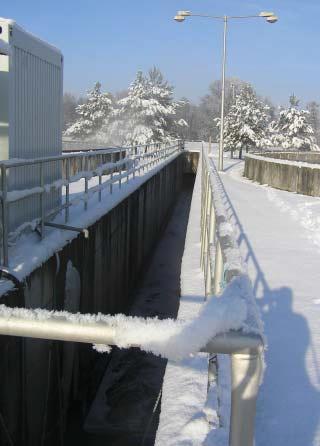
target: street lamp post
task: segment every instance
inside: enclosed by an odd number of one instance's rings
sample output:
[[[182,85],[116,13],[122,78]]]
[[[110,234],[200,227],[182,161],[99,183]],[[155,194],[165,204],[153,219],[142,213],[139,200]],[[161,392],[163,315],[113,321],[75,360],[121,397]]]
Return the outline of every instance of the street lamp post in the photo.
[[[219,149],[219,153],[218,168],[219,171],[223,171],[223,162],[224,140],[224,131],[225,99],[225,79],[226,63],[227,39],[228,17],[224,16],[224,24],[223,45],[223,49],[222,72],[222,85],[221,108],[220,131]]]
[[[178,11],[177,15],[173,18],[178,22],[182,22],[188,17],[202,17],[217,20],[222,20],[224,24],[223,35],[223,47],[222,70],[222,85],[221,108],[220,131],[219,151],[218,170],[223,172],[223,162],[224,140],[224,131],[225,109],[225,74],[226,70],[227,50],[227,39],[228,23],[230,19],[242,19],[259,18],[263,18],[269,23],[274,23],[278,21],[278,17],[272,12],[268,12],[264,11],[257,15],[247,16],[214,16],[203,14],[195,14],[188,11]]]

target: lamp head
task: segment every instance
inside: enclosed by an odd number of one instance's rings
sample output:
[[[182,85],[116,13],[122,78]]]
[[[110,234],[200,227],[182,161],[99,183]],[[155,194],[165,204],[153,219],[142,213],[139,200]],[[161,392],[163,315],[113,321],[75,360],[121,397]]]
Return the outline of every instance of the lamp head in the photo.
[[[183,22],[185,19],[185,17],[181,15],[177,14],[174,18],[175,21],[179,22]]]
[[[271,23],[276,23],[278,21],[278,17],[275,15],[271,15],[273,16],[268,16],[266,19],[267,22],[273,24]]]
[[[267,11],[263,11],[261,12],[260,12],[259,16],[265,18],[268,23],[274,23],[278,21],[278,17],[276,16],[274,12]]]
[[[267,11],[264,11],[260,12],[259,16],[262,17],[266,17],[264,18],[270,17],[276,15],[272,12]]]
[[[183,11],[178,11],[177,15],[178,14],[179,16],[188,17],[186,16],[191,16],[191,11],[181,10]]]

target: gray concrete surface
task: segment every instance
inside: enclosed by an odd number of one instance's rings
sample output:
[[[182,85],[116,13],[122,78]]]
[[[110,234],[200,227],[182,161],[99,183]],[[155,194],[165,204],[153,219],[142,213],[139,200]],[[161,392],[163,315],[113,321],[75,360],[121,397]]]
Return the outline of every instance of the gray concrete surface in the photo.
[[[312,167],[305,164],[298,165],[287,163],[278,163],[276,157],[280,159],[281,154],[269,154],[268,158],[275,158],[272,162],[261,159],[246,157],[245,161],[244,176],[261,184],[267,184],[278,189],[294,192],[301,194],[313,196],[320,196],[320,166],[317,161]],[[307,154],[286,154],[282,156],[302,158],[306,160],[319,160],[320,153],[313,154],[311,152]],[[292,161],[297,161],[297,159],[292,159]],[[264,158],[267,155],[263,154]]]

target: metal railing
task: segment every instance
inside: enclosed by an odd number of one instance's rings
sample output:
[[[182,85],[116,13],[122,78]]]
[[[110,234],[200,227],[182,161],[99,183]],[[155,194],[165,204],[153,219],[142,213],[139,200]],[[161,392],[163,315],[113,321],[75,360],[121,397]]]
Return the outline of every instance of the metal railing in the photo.
[[[244,275],[240,251],[233,233],[231,223],[228,218],[226,206],[224,202],[220,178],[212,160],[204,148],[201,155],[202,180],[201,193],[201,266],[204,272],[206,296],[218,295],[223,289],[234,277]],[[240,338],[243,347],[242,351],[230,348],[229,352],[225,351],[231,355],[231,401],[230,438],[229,442],[230,446],[252,446],[254,442],[254,429],[257,397],[263,368],[263,340],[259,333],[255,338],[255,345],[252,345],[252,335],[241,332],[234,332],[232,342],[229,338],[231,348]],[[258,333],[261,332],[258,312],[254,317]]]
[[[13,160],[2,161],[0,165],[1,177],[1,264],[7,267],[9,263],[9,244],[14,242],[24,232],[28,230],[38,228],[41,239],[45,236],[45,227],[48,226],[88,233],[83,229],[69,226],[70,216],[70,207],[82,200],[84,211],[88,211],[89,205],[89,198],[96,192],[101,203],[103,190],[108,189],[112,195],[116,183],[120,189],[124,182],[128,182],[137,175],[143,174],[182,149],[184,144],[179,140],[169,144],[159,143],[125,148],[119,148],[72,154],[33,159]],[[20,220],[18,227],[10,221],[9,215],[13,204],[32,198],[36,203],[34,214],[31,219]],[[15,190],[14,186],[10,180],[10,173],[15,170],[18,175],[21,168],[33,168],[32,187]],[[52,208],[45,199],[53,191],[58,191],[58,204]],[[83,180],[83,190],[76,193],[73,200],[70,185]],[[51,165],[58,166],[54,168],[60,173],[58,178],[47,180]],[[54,217],[64,212],[64,225],[52,221]],[[93,178],[97,180],[90,184]]]

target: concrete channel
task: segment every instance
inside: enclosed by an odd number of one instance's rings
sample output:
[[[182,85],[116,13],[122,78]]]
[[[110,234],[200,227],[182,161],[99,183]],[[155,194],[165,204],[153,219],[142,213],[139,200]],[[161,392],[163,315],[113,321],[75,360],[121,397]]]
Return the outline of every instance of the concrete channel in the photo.
[[[162,383],[166,365],[166,360],[141,352],[137,349],[121,350],[114,348],[110,358],[101,358],[101,366],[104,361],[108,362],[97,393],[85,418],[79,417],[79,410],[68,430],[65,444],[69,444],[77,438],[77,446],[101,446],[105,445],[120,446],[152,446],[154,442],[158,421]],[[181,264],[193,186],[193,178],[189,175],[184,181],[171,215],[152,254],[146,263],[143,274],[135,291],[132,296],[133,304],[128,314],[137,316],[167,318],[176,317],[179,305]]]
[[[186,153],[181,155],[150,178],[135,191],[89,228],[89,241],[79,236],[66,245],[39,268],[33,271],[19,290],[13,290],[2,298],[2,303],[9,306],[63,310],[85,313],[128,313],[164,317],[174,317],[178,309],[180,264],[192,190],[192,181],[197,165],[198,153]],[[161,387],[165,361],[132,351],[120,352],[115,349],[111,354],[99,354],[87,345],[0,336],[0,446],[62,446],[71,444],[86,445],[140,445]],[[157,422],[156,414],[145,437],[145,445],[152,444]],[[96,407],[102,407],[100,419],[97,415]],[[86,434],[80,428],[83,424],[90,433]],[[75,283],[70,287],[70,273]],[[160,253],[155,255],[156,242]]]

